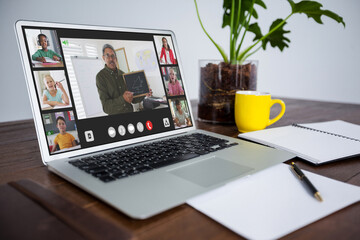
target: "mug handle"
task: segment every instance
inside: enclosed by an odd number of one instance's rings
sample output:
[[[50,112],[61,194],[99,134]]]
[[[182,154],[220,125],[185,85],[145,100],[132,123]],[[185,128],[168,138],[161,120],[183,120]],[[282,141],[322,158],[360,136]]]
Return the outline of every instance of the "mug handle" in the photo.
[[[270,108],[275,104],[277,103],[281,105],[281,109],[282,108],[280,113],[274,118],[270,120],[269,121],[267,125],[268,126],[269,126],[276,122],[284,115],[286,107],[285,108],[285,104],[282,100],[278,99],[273,99],[271,100],[271,104]]]

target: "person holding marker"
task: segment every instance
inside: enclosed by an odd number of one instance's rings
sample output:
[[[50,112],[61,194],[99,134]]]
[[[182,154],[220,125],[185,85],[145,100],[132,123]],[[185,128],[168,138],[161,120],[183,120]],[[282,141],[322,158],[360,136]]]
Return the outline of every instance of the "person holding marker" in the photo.
[[[62,81],[57,82],[49,75],[45,75],[44,79],[44,83],[46,87],[46,90],[44,90],[43,95],[43,104],[47,104],[53,107],[56,106],[66,106],[70,104],[69,98],[61,82]]]
[[[133,108],[132,103],[138,103],[142,101],[145,97],[138,97],[134,98],[133,93],[127,90],[123,77],[124,72],[117,68],[117,60],[116,53],[113,47],[109,44],[104,44],[102,51],[103,55],[102,57],[105,63],[104,67],[96,76],[96,84],[100,100],[102,104],[103,111],[109,115],[122,113],[133,112]],[[147,96],[152,96],[151,88]]]
[[[61,61],[61,55],[57,54],[57,53],[50,49],[48,49],[48,39],[46,35],[44,34],[39,34],[38,37],[39,44],[41,45],[42,49],[40,49],[32,55],[32,60],[40,61],[41,62],[45,63],[46,61],[45,57],[47,57],[52,59],[55,61]]]

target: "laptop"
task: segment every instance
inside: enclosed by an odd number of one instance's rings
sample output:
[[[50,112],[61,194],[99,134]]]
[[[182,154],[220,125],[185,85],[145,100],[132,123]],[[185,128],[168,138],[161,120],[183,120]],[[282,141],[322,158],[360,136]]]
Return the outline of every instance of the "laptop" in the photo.
[[[140,29],[27,21],[17,21],[15,27],[36,129],[42,160],[49,170],[98,198],[132,218],[145,219],[185,203],[190,198],[294,157],[289,153],[214,133],[196,129],[194,117],[191,108],[187,89],[194,86],[194,82],[187,82],[181,63],[174,33],[167,30]]]

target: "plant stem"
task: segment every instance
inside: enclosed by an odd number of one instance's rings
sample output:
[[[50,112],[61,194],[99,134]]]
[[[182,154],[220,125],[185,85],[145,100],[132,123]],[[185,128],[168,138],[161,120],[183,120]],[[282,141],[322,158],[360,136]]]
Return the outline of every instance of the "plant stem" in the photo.
[[[244,18],[239,28],[238,29],[237,36],[239,36],[243,27],[245,28],[244,25],[246,21],[246,20],[250,14],[249,12]],[[239,44],[241,45],[238,45],[236,52],[236,57],[237,59],[238,53],[239,51],[242,43]],[[244,31],[245,33],[246,28]],[[237,43],[237,40],[236,41]]]
[[[252,16],[253,8],[254,8],[255,0],[253,0],[251,9],[249,14],[249,18],[247,22],[246,21],[246,25],[244,33],[243,33],[241,41],[236,51],[236,58],[238,57],[240,49],[242,44],[248,28],[249,26],[250,20]]]
[[[258,51],[263,47],[261,46],[260,45],[257,49],[252,52],[248,54],[244,57],[244,60],[248,58],[248,57],[252,55]],[[242,63],[241,61],[240,63]]]
[[[275,27],[268,32],[267,34],[262,37],[256,42],[252,45],[246,49],[239,55],[237,59],[238,61],[242,61],[246,59],[245,56],[250,50],[260,42],[266,38],[272,33],[275,31],[285,23],[286,23],[287,19],[289,19],[292,15],[294,13],[292,13],[288,16],[281,22]]]
[[[241,24],[239,29],[237,33],[237,35],[240,35],[241,30],[244,25],[246,21],[246,17],[247,19],[250,13],[248,13],[244,18],[243,22]]]
[[[241,8],[242,1],[240,0],[239,0],[239,4],[237,16],[236,29],[235,27],[236,31],[237,35],[236,33],[236,40],[238,36],[240,32],[241,31],[238,31],[239,26],[240,22],[239,24],[240,20]]]
[[[197,14],[200,24],[204,32],[216,47],[222,56],[224,60],[224,62],[228,63],[228,58],[221,46],[218,45],[210,36],[205,29],[202,23],[199,13],[197,4],[196,0],[194,0]]]
[[[238,40],[239,35],[241,31],[242,25],[240,25],[241,12],[242,0],[239,0],[238,3],[238,8],[236,24],[235,26],[234,33],[235,36],[233,40],[233,58],[231,60],[232,64],[236,64],[237,62],[236,57],[237,59],[236,48],[236,44]],[[243,24],[242,22],[241,24]]]
[[[230,31],[230,61],[232,61],[234,56],[234,52],[233,50],[234,46],[233,41],[234,41],[234,37],[235,37],[233,32],[234,30],[234,20],[235,12],[234,14],[235,6],[235,0],[232,0],[231,12],[231,16]]]

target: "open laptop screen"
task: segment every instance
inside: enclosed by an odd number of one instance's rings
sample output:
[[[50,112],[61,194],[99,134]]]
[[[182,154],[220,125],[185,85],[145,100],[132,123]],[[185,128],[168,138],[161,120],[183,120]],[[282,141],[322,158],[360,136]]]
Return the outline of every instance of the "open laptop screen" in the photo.
[[[33,27],[23,27],[23,33],[37,96],[37,103],[32,105],[39,107],[50,155],[72,151],[164,132],[193,126],[190,112],[173,42],[172,36],[148,33],[56,28]]]

